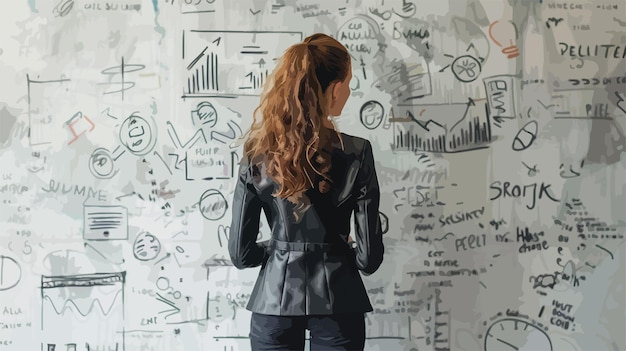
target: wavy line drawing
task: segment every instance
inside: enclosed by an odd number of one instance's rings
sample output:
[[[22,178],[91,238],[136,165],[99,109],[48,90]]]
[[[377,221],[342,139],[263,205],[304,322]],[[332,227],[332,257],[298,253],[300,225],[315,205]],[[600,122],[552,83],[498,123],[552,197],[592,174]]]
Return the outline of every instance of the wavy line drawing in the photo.
[[[50,303],[56,314],[60,316],[65,314],[66,309],[70,308],[69,304],[71,303],[79,314],[84,317],[85,317],[91,313],[96,303],[97,303],[100,309],[104,316],[108,316],[114,306],[117,299],[118,295],[120,295],[122,291],[121,287],[116,293],[107,311],[105,312],[103,307],[99,299],[95,298],[90,305],[89,310],[85,313],[83,313],[72,299],[69,299],[65,301],[63,308],[59,311],[54,304],[51,297],[48,295],[44,295],[42,299],[49,299]]]
[[[451,232],[446,233],[443,237],[436,239],[433,240],[437,241],[441,241],[445,239],[449,236],[451,235],[453,236],[455,235]]]

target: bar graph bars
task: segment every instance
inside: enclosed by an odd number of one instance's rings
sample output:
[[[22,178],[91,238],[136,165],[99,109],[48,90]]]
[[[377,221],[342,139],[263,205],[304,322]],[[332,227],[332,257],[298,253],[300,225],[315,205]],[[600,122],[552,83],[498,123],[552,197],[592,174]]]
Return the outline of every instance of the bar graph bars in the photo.
[[[303,32],[287,31],[248,31],[226,30],[192,30],[182,31],[182,60],[188,73],[180,82],[182,94],[181,98],[206,98],[210,97],[229,98],[235,98],[239,96],[257,96],[262,93],[262,89],[267,83],[276,64],[284,51],[290,46],[302,40]]]
[[[187,80],[187,94],[195,94],[207,92],[215,92],[219,91],[219,69],[218,56],[215,52],[205,53],[206,47],[203,51],[191,65],[191,73]],[[198,68],[197,63],[202,61]],[[204,56],[204,60],[202,60],[202,56]]]
[[[254,89],[261,88],[266,80],[269,73],[269,72],[266,68],[266,70],[259,72],[261,73],[250,72],[244,76],[248,78],[248,81],[249,85],[244,86],[240,86],[239,89]]]
[[[468,107],[461,119],[452,123],[439,123],[431,119],[427,121],[418,121],[412,118],[403,117],[390,119],[394,124],[394,151],[419,151],[449,153],[474,150],[488,147],[492,140],[491,128],[489,115],[485,108],[485,103],[481,101]]]
[[[481,122],[479,118],[477,117],[467,123],[465,127],[459,128],[452,133],[438,133],[434,135],[424,132],[423,128],[417,124],[405,125],[396,125],[394,129],[396,150],[415,151],[442,152],[449,152],[464,151],[468,149],[474,149],[491,141],[491,132],[490,127],[486,121]]]

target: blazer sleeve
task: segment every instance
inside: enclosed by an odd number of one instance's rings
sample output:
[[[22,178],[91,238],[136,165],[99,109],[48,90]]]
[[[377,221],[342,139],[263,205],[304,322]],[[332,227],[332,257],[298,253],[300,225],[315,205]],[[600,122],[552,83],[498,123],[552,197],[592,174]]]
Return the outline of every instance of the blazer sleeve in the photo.
[[[366,139],[361,161],[361,166],[355,184],[357,193],[356,204],[354,211],[355,233],[355,240],[356,244],[355,253],[355,261],[357,266],[366,276],[375,272],[381,264],[383,259],[384,249],[382,238],[382,227],[380,222],[379,211],[380,194],[378,181],[374,164],[373,154],[371,144]]]
[[[229,255],[234,266],[239,269],[254,267],[261,265],[269,256],[264,244],[255,242],[258,235],[262,202],[254,186],[251,182],[252,176],[252,167],[247,163],[242,161],[239,169],[237,182],[234,193],[232,203],[232,218],[228,242]]]

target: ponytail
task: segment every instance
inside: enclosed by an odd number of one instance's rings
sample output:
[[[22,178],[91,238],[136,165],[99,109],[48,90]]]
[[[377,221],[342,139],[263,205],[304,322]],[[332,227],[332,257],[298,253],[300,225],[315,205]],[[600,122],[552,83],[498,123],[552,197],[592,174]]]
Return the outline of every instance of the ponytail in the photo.
[[[333,123],[329,120],[328,101],[330,93],[327,89],[332,81],[345,79],[348,73],[350,58],[346,48],[332,37],[322,34],[315,34],[306,38],[303,42],[289,47],[270,76],[261,95],[261,102],[254,112],[254,122],[244,146],[244,152],[249,159],[256,160],[261,156],[267,166],[268,172],[280,186],[273,195],[287,199],[301,209],[309,206],[309,202],[304,192],[313,186],[321,192],[328,192],[331,181],[328,175],[331,167],[331,144],[341,139]]]

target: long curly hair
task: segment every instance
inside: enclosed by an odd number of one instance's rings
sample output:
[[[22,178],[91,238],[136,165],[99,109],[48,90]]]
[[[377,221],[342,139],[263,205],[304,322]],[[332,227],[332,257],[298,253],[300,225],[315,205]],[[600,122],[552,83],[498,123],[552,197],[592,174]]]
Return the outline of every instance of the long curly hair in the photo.
[[[332,93],[328,88],[331,83],[345,80],[351,67],[350,56],[346,48],[335,39],[325,34],[318,33],[307,37],[303,42],[290,46],[284,53],[263,88],[260,104],[254,111],[254,123],[243,138],[247,137],[244,146],[244,155],[255,164],[264,162],[268,173],[280,186],[273,195],[290,201],[295,204],[307,206],[309,202],[304,192],[313,187],[317,187],[322,192],[326,192],[332,180],[328,177],[331,166],[331,143],[342,142],[341,136],[329,115],[328,103]]]

